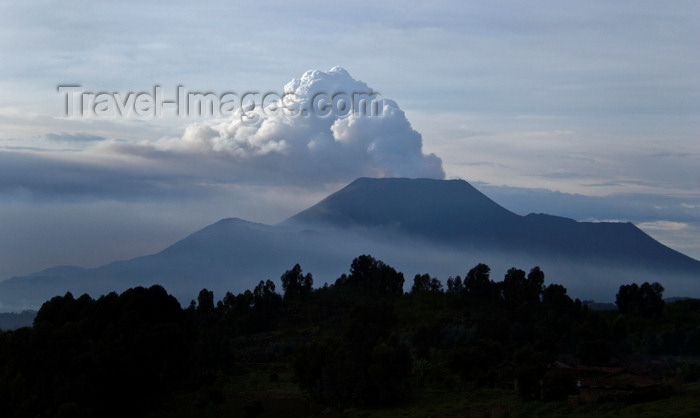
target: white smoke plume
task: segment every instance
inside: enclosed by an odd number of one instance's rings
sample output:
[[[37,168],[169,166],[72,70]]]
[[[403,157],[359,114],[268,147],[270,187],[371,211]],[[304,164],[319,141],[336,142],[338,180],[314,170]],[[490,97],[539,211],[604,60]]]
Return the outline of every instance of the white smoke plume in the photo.
[[[189,125],[181,138],[162,139],[156,146],[159,150],[214,155],[230,160],[243,171],[275,173],[290,181],[348,181],[361,176],[378,177],[445,178],[441,159],[434,154],[426,155],[422,152],[422,136],[411,127],[404,113],[393,100],[382,98],[380,113],[368,115],[360,112],[350,112],[346,116],[327,109],[330,113],[324,117],[312,111],[314,98],[319,92],[331,97],[339,93],[353,94],[374,92],[366,83],[353,79],[343,68],[335,67],[328,72],[308,71],[300,78],[290,81],[278,97],[293,98],[299,112],[304,109],[306,113],[292,116],[278,108],[274,113],[258,105],[253,109],[237,108],[231,118]]]

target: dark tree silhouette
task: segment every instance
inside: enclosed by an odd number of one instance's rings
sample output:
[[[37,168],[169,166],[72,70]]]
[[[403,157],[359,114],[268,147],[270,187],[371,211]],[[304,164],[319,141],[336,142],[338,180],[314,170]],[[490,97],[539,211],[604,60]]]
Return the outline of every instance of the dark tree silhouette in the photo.
[[[534,303],[539,302],[541,293],[542,293],[544,286],[544,281],[545,277],[544,273],[539,266],[534,266],[530,271],[527,278],[527,297],[529,301]]]
[[[508,307],[513,308],[519,306],[524,300],[527,293],[527,280],[525,271],[524,271],[514,267],[508,270],[501,285],[502,287],[502,297]]]
[[[413,294],[423,292],[441,292],[443,287],[441,282],[437,278],[433,278],[428,274],[422,274],[424,275],[417,274],[414,278],[414,282],[410,292]]]
[[[350,269],[350,276],[343,275],[336,281],[336,285],[343,286],[350,286],[372,291],[382,294],[390,294],[399,295],[403,294],[403,288],[404,280],[403,273],[398,272],[392,267],[387,265],[380,260],[378,260],[369,255],[361,255],[353,260]]]
[[[616,296],[616,303],[620,312],[630,314],[641,316],[647,318],[659,317],[662,315],[664,306],[663,295],[664,290],[663,286],[656,282],[652,284],[646,282],[639,286],[635,283],[621,286]]]
[[[462,280],[460,276],[455,276],[457,277],[449,277],[447,280],[447,293],[461,294],[464,290],[464,286],[462,282]]]
[[[295,374],[301,388],[309,392],[312,397],[326,404],[351,405],[355,403],[374,404],[386,404],[404,398],[408,391],[407,379],[411,370],[411,356],[406,346],[389,341],[389,336],[398,321],[391,304],[386,301],[359,303],[350,313],[345,331],[340,335],[321,342],[315,342],[298,350],[294,364]]]
[[[253,305],[257,308],[271,308],[278,307],[281,301],[280,295],[276,293],[275,283],[270,280],[264,281],[261,280],[258,285],[254,288],[253,295]]]
[[[208,318],[214,314],[214,292],[206,289],[202,289],[198,295],[196,311],[199,316]]]
[[[490,267],[482,263],[480,263],[467,272],[464,282],[464,286],[466,291],[469,295],[479,299],[490,298],[493,294],[493,283],[490,279]]]
[[[285,299],[294,298],[307,298],[312,289],[313,281],[312,274],[307,272],[306,276],[302,274],[302,270],[299,264],[296,264],[291,270],[287,270],[281,277],[281,281]]]
[[[58,416],[62,414],[100,416],[135,416],[150,408],[155,407],[180,386],[187,376],[186,369],[190,353],[190,338],[184,326],[184,314],[178,301],[158,285],[147,288],[139,287],[130,289],[119,295],[111,293],[93,301],[87,294],[76,299],[70,294],[55,298],[44,304],[38,313],[31,334],[36,342],[26,349],[32,363],[16,363],[13,369],[1,368],[3,375],[11,372],[26,377],[20,387],[34,393],[18,415],[8,411],[10,416]],[[0,404],[4,395],[0,388]]]
[[[311,413],[318,406],[369,406],[404,402],[414,388],[422,392],[412,402],[439,391],[481,387],[513,387],[514,382],[523,397],[542,400],[563,400],[578,393],[574,370],[558,363],[600,365],[625,364],[639,353],[655,355],[697,355],[700,351],[700,300],[677,301],[664,305],[660,283],[621,286],[616,300],[621,313],[591,311],[577,299],[573,302],[562,285],[544,286],[544,274],[537,266],[528,272],[511,267],[501,283],[490,281],[490,267],[479,263],[464,278],[448,278],[445,293],[439,280],[427,274],[415,275],[410,295],[403,295],[404,274],[366,254],[353,260],[349,274],[341,276],[334,286],[312,289],[312,276],[296,265],[281,276],[284,299],[269,279],[237,295],[229,292],[215,304],[214,293],[204,288],[186,310],[160,286],[134,288],[94,299],[69,293],[51,299],[38,311],[33,327],[0,333],[0,416],[152,416],[240,416],[260,414],[260,397],[246,386],[264,374],[274,383],[288,377],[278,372],[294,368],[294,380],[316,403],[307,412]],[[264,416],[300,415],[279,402],[265,403]],[[676,377],[697,381],[698,368],[694,366]]]
[[[552,284],[543,289],[542,294],[542,305],[545,310],[554,314],[559,314],[570,313],[574,307],[574,302],[567,294],[567,290],[564,286],[556,284]]]

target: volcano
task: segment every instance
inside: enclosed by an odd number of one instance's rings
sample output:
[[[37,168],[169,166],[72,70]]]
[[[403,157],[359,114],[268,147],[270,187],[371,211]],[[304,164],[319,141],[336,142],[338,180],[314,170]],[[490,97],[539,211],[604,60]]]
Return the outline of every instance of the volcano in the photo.
[[[539,265],[553,282],[566,285],[574,297],[612,300],[620,284],[650,280],[662,282],[669,294],[700,296],[696,283],[700,275],[700,262],[661,244],[630,223],[614,222],[581,222],[546,214],[518,215],[499,205],[465,181],[397,178],[360,178],[313,206],[276,225],[266,225],[233,218],[224,219],[190,235],[158,253],[89,269],[66,266],[52,268],[24,277],[15,277],[0,283],[0,301],[2,311],[36,308],[46,299],[70,291],[76,295],[88,292],[93,297],[139,285],[160,284],[186,304],[203,288],[214,290],[220,298],[227,290],[235,293],[251,289],[261,280],[277,280],[282,273],[297,263],[314,275],[316,286],[334,282],[359,254],[371,254],[402,271],[410,279],[411,275],[427,272],[443,280],[452,275],[462,275],[480,261],[490,265],[495,276],[513,266],[524,269]]]

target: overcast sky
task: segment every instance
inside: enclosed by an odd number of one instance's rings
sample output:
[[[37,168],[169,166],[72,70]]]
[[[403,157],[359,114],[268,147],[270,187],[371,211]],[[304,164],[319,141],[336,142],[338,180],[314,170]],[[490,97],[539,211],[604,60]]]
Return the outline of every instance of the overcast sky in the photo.
[[[664,243],[700,259],[700,11],[698,2],[576,1],[520,2],[305,2],[88,2],[2,2],[0,12],[0,279],[60,264],[95,265],[157,251],[192,232],[227,216],[268,223],[279,222],[361,175],[464,178],[516,213],[544,212],[587,220],[630,220]],[[175,97],[178,85],[190,91],[225,93],[305,91],[305,86],[371,88],[385,98],[386,112],[374,120],[263,117],[254,124],[242,124],[239,118],[150,117],[65,117],[65,98],[56,88],[61,85],[79,85],[83,91],[126,94],[152,91],[157,84],[167,98]]]

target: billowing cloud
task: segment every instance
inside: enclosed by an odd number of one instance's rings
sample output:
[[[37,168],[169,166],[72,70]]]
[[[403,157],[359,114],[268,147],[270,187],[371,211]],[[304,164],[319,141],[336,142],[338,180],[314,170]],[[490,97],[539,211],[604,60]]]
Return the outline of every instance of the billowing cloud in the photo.
[[[190,125],[180,138],[165,138],[154,144],[158,150],[182,153],[211,154],[230,160],[238,169],[248,167],[256,171],[263,169],[269,173],[279,173],[278,180],[322,181],[349,181],[360,176],[381,177],[412,177],[445,178],[441,159],[433,154],[425,155],[422,150],[422,136],[411,127],[404,113],[394,101],[382,97],[363,82],[353,79],[343,68],[335,67],[327,72],[309,71],[285,85],[283,93],[271,95],[271,101],[257,104],[254,108],[246,108],[246,101],[228,119]],[[372,108],[371,97],[376,98],[377,107]]]

